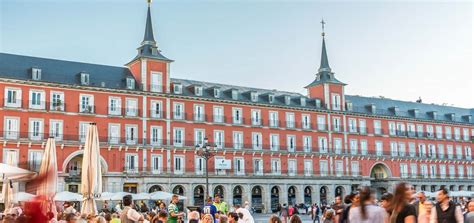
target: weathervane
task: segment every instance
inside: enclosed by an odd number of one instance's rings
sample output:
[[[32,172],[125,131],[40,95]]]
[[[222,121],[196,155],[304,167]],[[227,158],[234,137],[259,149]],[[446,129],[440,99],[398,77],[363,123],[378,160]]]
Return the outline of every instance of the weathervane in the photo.
[[[322,35],[324,38],[325,34],[324,29],[326,22],[325,24],[323,17],[320,23],[322,24]]]

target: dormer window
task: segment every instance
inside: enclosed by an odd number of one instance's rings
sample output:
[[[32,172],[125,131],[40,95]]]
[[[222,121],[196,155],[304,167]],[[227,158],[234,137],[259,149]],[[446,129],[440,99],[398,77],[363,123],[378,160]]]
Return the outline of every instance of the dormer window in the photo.
[[[195,95],[198,96],[202,96],[202,91],[203,91],[201,86],[195,86]]]
[[[257,92],[252,92],[250,93],[251,99],[252,102],[257,102],[258,98],[258,96]]]
[[[174,89],[173,89],[175,94],[182,94],[182,85],[177,83],[174,84]]]
[[[285,103],[286,105],[290,105],[291,101],[291,97],[290,96],[286,96],[284,97]]]
[[[306,98],[302,97],[300,99],[300,105],[302,106],[306,106]]]
[[[131,90],[135,89],[135,80],[132,78],[126,78],[126,85],[127,89],[133,89]]]
[[[87,73],[80,73],[81,86],[82,85],[89,85],[90,83],[89,74]]]
[[[232,91],[232,99],[234,100],[238,100],[239,98],[238,91],[234,89]]]
[[[32,68],[31,71],[32,79],[35,80],[41,80],[41,69],[37,68]]]
[[[269,103],[273,103],[274,101],[274,95],[270,94],[269,95],[268,97]]]
[[[214,92],[213,90],[214,94],[215,99],[216,98],[219,98],[220,96],[220,89],[216,88],[214,88]]]

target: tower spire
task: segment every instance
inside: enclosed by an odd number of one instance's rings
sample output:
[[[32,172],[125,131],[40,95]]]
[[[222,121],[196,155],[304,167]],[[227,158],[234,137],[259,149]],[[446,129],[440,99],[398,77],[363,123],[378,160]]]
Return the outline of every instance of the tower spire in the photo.
[[[153,33],[153,30],[151,16],[151,4],[152,0],[147,0],[148,4],[148,9],[147,14],[146,25],[143,42],[142,41],[142,45],[147,44],[156,44]]]
[[[322,34],[321,32],[322,38],[322,45],[321,60],[320,67],[318,71],[320,72],[324,71],[331,72],[331,69],[329,65],[326,49],[325,38],[325,31],[324,33],[325,24],[326,24],[324,20],[322,18],[321,22],[322,26]]]

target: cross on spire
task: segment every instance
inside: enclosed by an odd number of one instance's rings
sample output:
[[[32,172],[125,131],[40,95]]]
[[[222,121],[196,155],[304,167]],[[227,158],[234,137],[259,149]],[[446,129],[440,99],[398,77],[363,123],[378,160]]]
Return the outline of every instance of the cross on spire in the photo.
[[[322,19],[320,23],[322,24],[322,34],[323,38],[325,36],[324,27],[325,29],[325,24],[326,24],[323,18]]]

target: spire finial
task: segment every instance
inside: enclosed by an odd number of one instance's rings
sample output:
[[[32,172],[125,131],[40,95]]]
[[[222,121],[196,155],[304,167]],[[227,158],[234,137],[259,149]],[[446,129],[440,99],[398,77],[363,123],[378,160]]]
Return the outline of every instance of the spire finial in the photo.
[[[322,24],[322,34],[321,34],[324,38],[325,34],[324,29],[325,28],[325,24],[326,24],[323,18],[322,18],[320,23]]]
[[[152,2],[152,0],[147,0],[148,6],[150,6]]]

